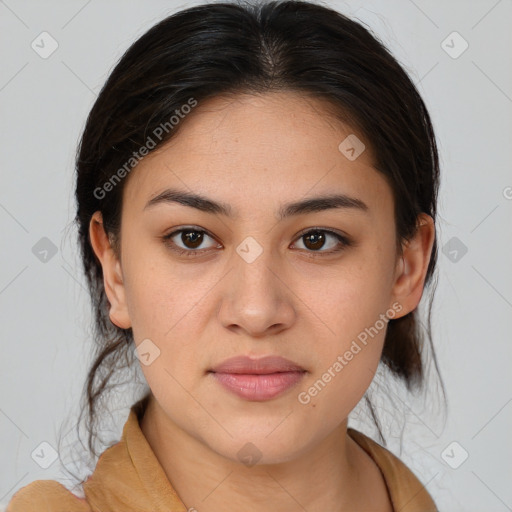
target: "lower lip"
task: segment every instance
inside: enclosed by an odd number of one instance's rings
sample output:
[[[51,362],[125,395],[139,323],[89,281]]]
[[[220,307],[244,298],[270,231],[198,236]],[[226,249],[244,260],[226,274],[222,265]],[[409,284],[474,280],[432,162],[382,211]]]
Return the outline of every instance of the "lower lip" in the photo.
[[[297,384],[303,378],[305,371],[291,371],[268,374],[235,374],[219,373],[211,372],[217,381],[225,388],[238,396],[247,400],[258,401],[263,401],[271,399],[283,393]]]

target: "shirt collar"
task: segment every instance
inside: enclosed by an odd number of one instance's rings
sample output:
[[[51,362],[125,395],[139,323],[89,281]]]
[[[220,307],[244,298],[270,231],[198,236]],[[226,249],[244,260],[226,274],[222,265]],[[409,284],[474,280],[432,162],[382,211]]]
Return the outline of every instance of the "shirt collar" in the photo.
[[[83,485],[84,494],[91,505],[97,505],[95,510],[118,510],[121,506],[126,512],[133,511],[150,510],[154,512],[187,512],[187,508],[177,495],[142,431],[139,424],[149,399],[147,395],[132,406],[122,432],[121,440],[107,449],[101,454],[93,474]],[[388,450],[362,433],[349,427],[346,432],[366,451],[379,468],[384,478],[394,509],[403,512],[437,512],[437,508],[425,488],[413,473],[404,463]]]

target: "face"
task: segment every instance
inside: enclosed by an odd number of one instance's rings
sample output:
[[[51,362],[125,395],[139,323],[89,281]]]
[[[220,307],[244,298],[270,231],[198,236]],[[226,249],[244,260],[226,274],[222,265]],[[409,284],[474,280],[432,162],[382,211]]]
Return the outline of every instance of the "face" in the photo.
[[[173,140],[141,161],[128,177],[123,194],[119,283],[107,290],[112,307],[111,320],[122,328],[132,327],[136,345],[143,344],[141,368],[159,408],[174,425],[215,452],[237,462],[240,449],[250,441],[258,448],[262,464],[291,460],[322,442],[344,423],[371,383],[383,349],[387,318],[397,318],[412,310],[422,294],[406,297],[400,277],[402,259],[397,256],[392,191],[382,175],[373,168],[368,140],[323,112],[321,103],[288,93],[271,93],[260,96],[243,96],[228,101],[219,97],[197,105]],[[293,362],[299,369],[265,367],[267,374],[235,375],[236,368],[218,369],[221,363],[236,356],[261,357],[278,356]],[[201,196],[226,207],[226,213],[169,200],[150,201],[168,190]],[[315,208],[287,208],[289,204],[335,194],[352,198],[336,205],[324,201]],[[356,135],[367,147],[357,158],[338,147],[350,135]]]

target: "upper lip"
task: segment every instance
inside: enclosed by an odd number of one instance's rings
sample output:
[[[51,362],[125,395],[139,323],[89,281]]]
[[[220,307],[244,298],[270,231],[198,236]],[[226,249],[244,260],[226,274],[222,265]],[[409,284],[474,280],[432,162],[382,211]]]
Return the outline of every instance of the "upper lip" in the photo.
[[[217,373],[246,374],[268,374],[280,372],[305,371],[305,369],[292,361],[279,356],[266,356],[261,358],[255,359],[248,356],[237,356],[228,359],[213,368],[211,371]]]

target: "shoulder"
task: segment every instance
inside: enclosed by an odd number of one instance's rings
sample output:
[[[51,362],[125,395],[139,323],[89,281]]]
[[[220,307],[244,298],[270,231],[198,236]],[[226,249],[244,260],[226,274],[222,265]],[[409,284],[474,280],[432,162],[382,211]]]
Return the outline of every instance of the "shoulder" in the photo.
[[[406,464],[389,450],[361,432],[349,427],[347,431],[351,438],[359,444],[373,460],[380,470],[383,476],[395,510],[407,510],[407,512],[437,512],[437,508],[431,496],[427,491],[426,487]]]
[[[52,480],[37,480],[18,490],[12,497],[6,508],[5,512],[91,512],[91,508],[87,504],[85,500],[76,496],[59,482]]]

